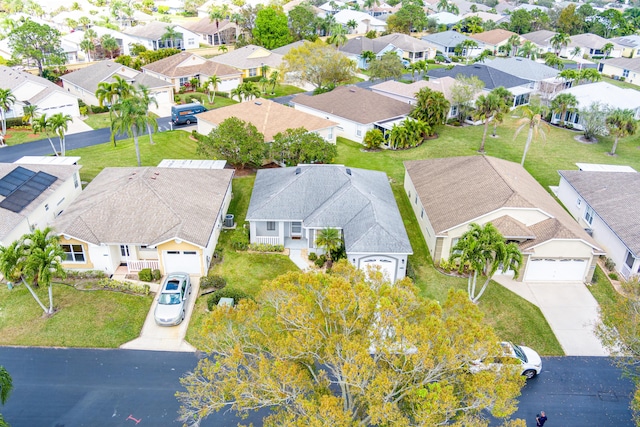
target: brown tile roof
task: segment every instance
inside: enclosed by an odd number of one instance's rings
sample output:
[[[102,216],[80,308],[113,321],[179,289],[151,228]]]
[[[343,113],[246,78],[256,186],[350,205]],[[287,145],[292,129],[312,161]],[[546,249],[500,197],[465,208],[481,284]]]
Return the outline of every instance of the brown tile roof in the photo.
[[[580,239],[597,248],[597,244],[563,208],[523,167],[516,163],[488,156],[472,156],[410,161],[404,163],[407,171],[436,233],[441,234],[451,228],[474,220],[486,214],[502,208],[521,208],[541,211],[549,215],[552,221],[546,220],[527,227],[537,238],[526,243],[527,249],[551,238]]]
[[[55,222],[55,229],[59,232],[90,243],[155,245],[176,238],[201,246],[206,247],[223,204],[224,198],[233,177],[233,170],[166,168],[145,167],[139,168],[127,167],[123,168],[105,168]]]
[[[512,36],[517,34],[513,32],[502,29],[496,29],[487,31],[480,33],[474,34],[470,34],[469,37],[487,44],[494,45],[498,44],[507,40]]]
[[[534,239],[536,236],[525,224],[507,215],[505,215],[491,221],[491,222],[500,232],[506,239]]]
[[[208,76],[217,75],[218,77],[235,76],[241,75],[240,71],[230,66],[211,61],[189,52],[182,52],[144,66],[142,70],[147,70],[169,77],[174,77],[191,76],[199,74]]]
[[[287,131],[285,130],[302,127],[310,131],[315,131],[328,128],[336,125],[338,123],[303,112],[294,109],[269,100],[258,98],[258,99],[204,112],[198,115],[198,120],[213,124],[217,126],[226,119],[232,117],[236,117],[244,121],[252,123],[264,136],[266,142],[272,141],[277,133]]]
[[[402,116],[409,114],[413,107],[406,103],[354,86],[341,86],[329,92],[313,96],[302,94],[297,96],[290,102],[294,105],[298,104],[337,116],[357,123],[366,124]]]

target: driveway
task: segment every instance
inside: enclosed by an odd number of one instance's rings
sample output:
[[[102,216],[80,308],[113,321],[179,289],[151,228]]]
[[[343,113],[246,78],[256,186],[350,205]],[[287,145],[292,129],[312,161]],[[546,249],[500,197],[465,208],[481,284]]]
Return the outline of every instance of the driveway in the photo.
[[[550,283],[518,282],[513,280],[510,276],[496,275],[494,280],[525,299],[539,307],[567,356],[607,356],[609,353],[602,345],[594,332],[595,325],[599,323],[599,305],[583,282],[564,282]]]
[[[185,318],[180,325],[169,327],[158,326],[155,321],[154,317],[154,313],[160,293],[158,289],[146,319],[139,337],[120,346],[120,348],[125,349],[164,351],[189,352],[194,352],[197,350],[184,340],[186,333],[199,291],[199,282],[200,278],[191,276],[191,281],[192,289]]]

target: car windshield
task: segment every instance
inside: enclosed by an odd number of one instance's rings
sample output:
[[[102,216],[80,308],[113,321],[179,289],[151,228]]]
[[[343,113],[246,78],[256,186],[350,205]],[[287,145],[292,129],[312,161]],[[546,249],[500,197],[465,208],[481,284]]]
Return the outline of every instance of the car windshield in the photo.
[[[525,363],[529,362],[524,352],[521,347],[515,344],[512,344],[514,350],[517,357]]]
[[[159,298],[158,304],[171,305],[180,304],[180,298],[179,294],[175,293],[162,293]]]

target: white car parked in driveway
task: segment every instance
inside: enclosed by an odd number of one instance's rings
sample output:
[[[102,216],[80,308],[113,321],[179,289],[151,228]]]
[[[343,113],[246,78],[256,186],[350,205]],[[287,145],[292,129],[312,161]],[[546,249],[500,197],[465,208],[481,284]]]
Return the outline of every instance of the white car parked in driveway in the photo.
[[[161,326],[172,326],[180,324],[185,319],[188,298],[191,293],[191,284],[189,275],[186,273],[169,273],[163,282],[154,315],[156,323]]]
[[[527,379],[531,379],[542,372],[542,362],[538,353],[529,347],[517,345],[510,342],[500,342],[503,354],[499,356],[488,357],[484,359],[475,361],[471,365],[470,369],[473,374],[483,370],[490,369],[499,369],[506,364],[515,365],[520,364],[522,373]]]

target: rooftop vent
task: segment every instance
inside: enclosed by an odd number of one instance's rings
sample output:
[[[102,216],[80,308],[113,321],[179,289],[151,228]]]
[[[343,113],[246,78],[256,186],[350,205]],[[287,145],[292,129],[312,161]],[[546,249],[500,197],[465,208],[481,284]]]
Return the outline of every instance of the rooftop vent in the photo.
[[[351,170],[352,169],[348,168],[346,170],[347,175],[351,176],[352,175]]]
[[[261,105],[263,104],[259,101],[257,101],[256,100],[255,105]]]
[[[295,174],[298,175],[301,173],[301,168],[299,167],[297,167],[295,171]]]
[[[354,93],[357,91],[354,89],[349,89],[350,92]]]

